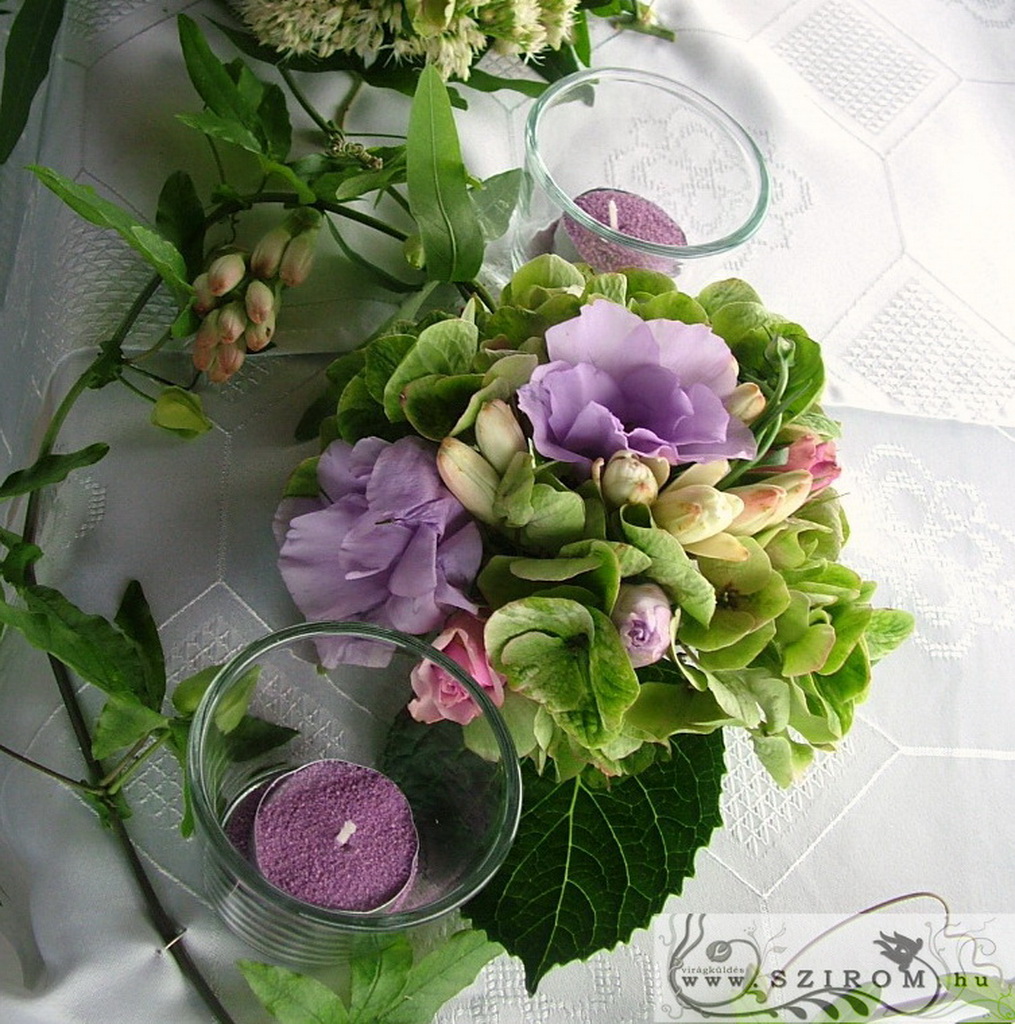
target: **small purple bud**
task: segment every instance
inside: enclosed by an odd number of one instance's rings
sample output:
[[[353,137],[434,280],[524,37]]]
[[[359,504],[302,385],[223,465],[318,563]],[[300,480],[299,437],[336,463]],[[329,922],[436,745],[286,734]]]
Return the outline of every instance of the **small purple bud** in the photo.
[[[637,668],[652,664],[662,658],[671,647],[673,615],[669,600],[660,587],[654,584],[622,584],[611,617],[631,660],[632,667]]]

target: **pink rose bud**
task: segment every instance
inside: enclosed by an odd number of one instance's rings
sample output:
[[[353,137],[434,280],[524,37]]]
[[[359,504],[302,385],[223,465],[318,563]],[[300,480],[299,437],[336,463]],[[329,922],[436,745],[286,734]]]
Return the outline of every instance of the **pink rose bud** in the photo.
[[[785,470],[806,470],[810,472],[814,481],[811,493],[818,493],[837,479],[841,473],[841,469],[837,463],[837,453],[834,441],[822,439],[813,433],[807,432],[797,437],[790,443]]]
[[[611,614],[611,618],[619,633],[633,667],[638,668],[651,664],[661,659],[670,648],[672,641],[671,633],[673,614],[669,600],[660,587],[654,584],[622,584],[618,597]]]
[[[271,278],[277,275],[281,260],[287,246],[292,238],[292,234],[286,226],[280,225],[270,230],[257,242],[250,259],[250,265],[251,273],[260,278]]]
[[[215,259],[211,264],[207,273],[209,288],[213,296],[221,296],[232,290],[242,281],[247,272],[246,261],[241,253],[229,253]]]
[[[218,329],[219,339],[226,344],[233,344],[241,337],[247,326],[247,316],[243,304],[239,301],[233,301],[224,306],[219,310],[218,323]]]
[[[417,697],[408,704],[408,711],[417,722],[432,723],[445,719],[466,725],[482,712],[464,686],[447,671],[429,660],[424,660],[413,669],[410,675],[411,686]],[[484,644],[484,622],[473,615],[459,610],[448,619],[442,631],[433,642],[433,646],[447,655],[480,685],[498,707],[503,705],[505,679],[492,668],[487,657]]]
[[[198,314],[203,316],[211,311],[217,305],[217,297],[211,290],[208,273],[201,273],[193,282],[194,294],[193,308]]]
[[[273,289],[261,280],[253,280],[247,287],[244,300],[247,315],[254,324],[263,324],[274,314],[275,296]]]

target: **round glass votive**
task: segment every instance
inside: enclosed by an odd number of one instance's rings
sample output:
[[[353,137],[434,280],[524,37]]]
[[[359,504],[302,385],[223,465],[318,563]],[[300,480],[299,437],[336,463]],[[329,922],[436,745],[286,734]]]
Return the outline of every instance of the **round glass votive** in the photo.
[[[368,623],[306,623],[271,633],[239,652],[214,678],[195,713],[188,749],[195,831],[203,847],[205,881],[209,897],[225,923],[251,946],[275,960],[309,966],[341,962],[353,939],[412,928],[451,912],[477,893],[500,867],[514,838],[521,806],[521,780],[516,751],[503,719],[484,689],[451,659],[421,639]],[[409,881],[395,899],[369,910],[332,909],[304,901],[270,883],[257,867],[254,825],[261,799],[300,768],[319,763],[343,762],[379,772],[405,795],[419,842]],[[409,673],[428,661],[462,685],[477,705],[493,739],[497,757],[490,761],[466,748],[462,726],[447,720],[426,724],[414,721],[405,709],[414,695]],[[268,728],[252,719],[293,731],[289,740],[251,757],[251,739]],[[354,824],[347,823],[336,837],[336,843],[357,843]]]
[[[525,163],[521,195],[512,228],[512,261],[514,268],[542,253],[553,252],[569,260],[588,263],[599,273],[633,267],[654,270],[673,276],[684,291],[709,283],[719,257],[747,241],[763,222],[769,199],[769,182],[764,160],[756,144],[738,123],[714,103],[690,88],[656,74],[621,68],[595,68],[562,78],[544,92],[528,114],[525,132]]]

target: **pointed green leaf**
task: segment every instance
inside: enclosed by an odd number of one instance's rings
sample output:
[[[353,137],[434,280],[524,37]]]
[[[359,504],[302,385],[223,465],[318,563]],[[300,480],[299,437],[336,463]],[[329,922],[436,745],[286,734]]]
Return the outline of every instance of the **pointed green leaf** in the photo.
[[[249,714],[243,716],[238,723],[225,737],[225,749],[229,760],[240,762],[255,758],[288,742],[299,734],[298,730],[276,724]]]
[[[916,623],[913,616],[907,612],[890,609],[874,609],[865,635],[871,664],[875,663],[899,646],[912,632]]]
[[[73,470],[92,465],[101,460],[109,452],[109,444],[97,443],[71,453],[46,455],[38,459],[32,466],[11,473],[0,485],[0,500],[4,500],[36,490],[61,481]]]
[[[485,179],[480,187],[472,189],[469,194],[485,240],[491,241],[501,237],[506,233],[517,202],[521,180],[521,169],[515,168]]]
[[[137,698],[124,696],[112,696],[107,701],[96,723],[92,744],[92,754],[98,761],[130,746],[159,729],[165,728],[168,722],[166,718],[140,702]]]
[[[175,245],[184,258],[188,275],[191,280],[200,273],[204,254],[204,210],[190,175],[183,171],[175,171],[167,179],[160,193],[156,216],[156,226],[162,236]]]
[[[193,290],[187,280],[187,268],[183,257],[177,248],[154,230],[140,223],[127,211],[100,197],[92,187],[80,185],[43,166],[32,165],[29,169],[64,202],[86,220],[100,227],[114,230],[156,270],[181,304],[190,298]]]
[[[409,383],[404,389],[402,405],[405,416],[416,432],[428,439],[439,442],[450,433],[471,398],[482,385],[482,374],[462,374],[453,376],[436,375],[420,378]]]
[[[126,588],[114,620],[115,625],[136,645],[142,669],[142,676],[137,680],[136,695],[145,706],[154,711],[159,711],[163,702],[166,686],[165,660],[157,626],[141,585],[137,580],[131,580]]]
[[[237,965],[254,994],[268,1012],[281,1024],[351,1024],[351,1018],[341,998],[321,982],[288,969],[241,959]]]
[[[178,121],[214,139],[232,144],[246,151],[260,155],[262,148],[260,143],[248,128],[234,120],[217,114],[212,111],[205,110],[191,113],[180,113],[175,116]]]
[[[0,164],[6,163],[27,122],[34,97],[48,73],[53,46],[63,18],[65,0],[24,0],[10,28],[5,52],[3,85],[0,97]]]
[[[144,670],[137,647],[117,627],[101,616],[87,614],[54,589],[39,585],[29,585],[18,590],[25,607],[15,606],[0,598],[0,622],[20,630],[28,642],[60,660],[85,680],[109,695],[125,695],[136,696],[143,691]]]
[[[605,789],[590,789],[579,779],[559,785],[548,776],[539,776],[529,761],[523,763],[523,810],[516,840],[502,868],[487,887],[463,909],[474,925],[523,960],[530,993],[551,967],[587,957],[629,939],[634,929],[646,927],[671,894],[679,894],[684,880],[692,874],[695,854],[720,823],[719,800],[724,765],[722,732],[704,736],[679,736],[672,741],[672,760],[658,763]]]
[[[404,935],[400,935],[379,946],[376,942],[366,942],[361,953],[351,958],[350,1024],[375,1024],[386,1019],[386,1012],[398,1003],[405,988],[413,961],[413,949]]]
[[[473,279],[482,263],[484,248],[482,231],[466,187],[466,172],[462,162],[457,132],[448,93],[435,67],[427,66],[421,73],[411,109],[406,147],[407,183],[410,208],[418,226],[424,249],[428,279],[445,281],[463,281]]]

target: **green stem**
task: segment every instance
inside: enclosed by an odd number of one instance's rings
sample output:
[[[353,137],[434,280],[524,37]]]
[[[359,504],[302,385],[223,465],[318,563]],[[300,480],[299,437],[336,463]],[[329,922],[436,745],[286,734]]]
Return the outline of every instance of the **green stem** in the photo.
[[[123,386],[136,395],[146,401],[154,404],[156,399],[128,380],[125,376],[120,376],[119,381]]]
[[[335,135],[335,127],[329,124],[309,101],[295,80],[291,72],[281,63],[278,68],[280,74],[295,99],[317,126],[329,139]]]
[[[92,786],[80,780],[76,780],[31,759],[0,743],[0,752],[25,765],[71,788],[97,796],[103,795],[104,791],[101,787]]]
[[[350,72],[353,80],[350,88],[336,109],[335,122],[338,128],[344,132],[344,122],[351,106],[363,85],[363,80],[361,76],[354,72]]]
[[[150,736],[146,735],[137,741],[113,768],[100,780],[99,785],[106,789],[124,773],[148,742]]]
[[[114,795],[127,783],[153,754],[164,745],[168,737],[168,732],[164,734],[144,748],[131,759],[125,757],[111,775],[113,776],[105,785],[109,794]],[[131,749],[136,750],[138,745]]]

